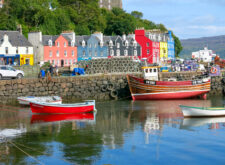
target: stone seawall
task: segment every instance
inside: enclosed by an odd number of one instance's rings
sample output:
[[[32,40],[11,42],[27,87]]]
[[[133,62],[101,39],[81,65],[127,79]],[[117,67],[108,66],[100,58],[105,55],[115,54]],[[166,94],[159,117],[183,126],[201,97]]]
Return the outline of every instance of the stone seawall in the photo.
[[[5,80],[0,80],[0,98],[1,96],[0,103],[10,103],[16,101],[17,97],[22,96],[42,96],[57,95],[62,96],[64,100],[72,101],[79,100],[91,99],[100,100],[105,100],[125,98],[130,96],[129,88],[127,83],[126,74],[112,74],[108,75],[100,74],[99,75],[87,76],[67,77],[63,77],[47,79],[48,78],[42,79],[35,78],[31,79]],[[132,75],[140,75],[138,72]]]

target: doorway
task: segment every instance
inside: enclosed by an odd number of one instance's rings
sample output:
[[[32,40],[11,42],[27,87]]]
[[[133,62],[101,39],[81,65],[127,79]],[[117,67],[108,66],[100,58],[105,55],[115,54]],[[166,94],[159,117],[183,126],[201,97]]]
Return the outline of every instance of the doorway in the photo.
[[[61,60],[61,67],[64,67],[64,60]]]

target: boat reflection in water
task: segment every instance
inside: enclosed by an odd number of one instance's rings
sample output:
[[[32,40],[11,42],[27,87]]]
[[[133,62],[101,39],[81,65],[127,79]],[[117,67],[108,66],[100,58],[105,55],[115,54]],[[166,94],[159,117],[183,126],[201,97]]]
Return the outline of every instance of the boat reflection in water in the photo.
[[[225,117],[202,117],[200,118],[184,118],[182,123],[181,125],[181,129],[191,129],[193,127],[198,127],[206,125],[210,126],[209,127],[209,129],[218,129],[222,126],[223,128],[225,125]]]
[[[34,114],[34,115],[32,114],[31,120],[31,124],[40,123],[58,122],[65,121],[73,121],[90,122],[95,122],[95,119],[96,113],[82,113],[78,114]]]

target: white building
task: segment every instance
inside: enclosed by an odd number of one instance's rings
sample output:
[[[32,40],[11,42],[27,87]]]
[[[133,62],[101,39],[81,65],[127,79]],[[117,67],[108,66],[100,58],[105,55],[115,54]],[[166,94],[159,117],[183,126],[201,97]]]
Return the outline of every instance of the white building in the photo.
[[[4,58],[5,62],[5,64],[11,64],[22,65],[26,64],[33,65],[33,47],[24,36],[17,31],[0,31],[0,58]]]
[[[211,50],[207,50],[209,49],[206,47],[204,47],[204,50],[200,50],[196,52],[192,52],[192,58],[200,60],[204,62],[212,62],[214,56],[215,58],[216,54]]]

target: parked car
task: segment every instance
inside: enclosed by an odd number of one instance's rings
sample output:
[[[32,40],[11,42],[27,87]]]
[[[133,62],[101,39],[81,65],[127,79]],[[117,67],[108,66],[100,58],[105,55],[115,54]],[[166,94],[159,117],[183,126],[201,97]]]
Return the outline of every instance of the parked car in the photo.
[[[0,66],[0,79],[7,78],[16,78],[20,79],[24,77],[24,72],[20,70],[17,70],[10,66],[4,66],[6,65],[2,66],[4,65]]]

